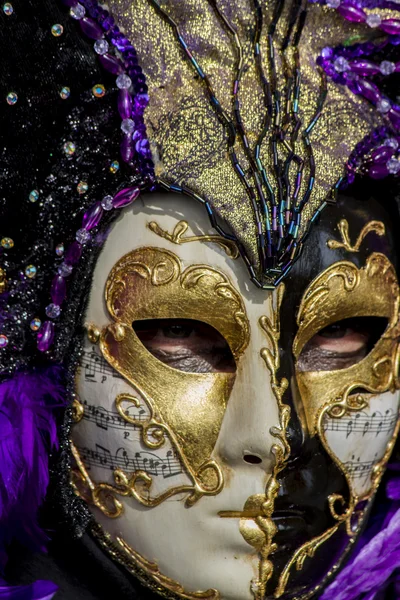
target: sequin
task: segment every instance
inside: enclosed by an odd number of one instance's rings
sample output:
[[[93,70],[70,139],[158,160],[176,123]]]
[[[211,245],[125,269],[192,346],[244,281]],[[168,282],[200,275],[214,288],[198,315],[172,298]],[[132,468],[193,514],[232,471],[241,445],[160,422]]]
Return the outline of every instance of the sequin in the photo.
[[[4,14],[8,16],[12,15],[14,11],[13,6],[9,3],[8,2],[3,5],[3,10]]]
[[[30,329],[35,332],[39,330],[41,326],[41,320],[37,317],[35,317],[30,323]]]
[[[25,275],[30,279],[32,279],[36,277],[37,272],[37,268],[33,265],[28,265],[25,269]]]
[[[102,55],[106,54],[108,52],[109,46],[108,42],[104,39],[98,39],[94,44],[94,49],[97,54]]]
[[[64,252],[64,245],[65,244],[61,243],[57,245],[55,249],[56,255],[60,257],[63,256]]]
[[[14,247],[14,241],[10,238],[8,237],[6,237],[1,240],[1,246],[6,249],[10,249]]]
[[[66,86],[64,86],[60,91],[60,97],[64,100],[68,99],[70,95],[70,88]]]
[[[113,161],[110,166],[110,172],[114,174],[119,170],[120,166],[118,161]]]
[[[81,195],[86,193],[88,189],[88,185],[87,182],[83,181],[80,181],[77,186],[77,190],[80,195],[81,193]]]
[[[45,310],[46,314],[49,318],[56,318],[60,315],[61,311],[61,308],[57,305],[53,303],[52,303],[48,305]]]
[[[39,195],[40,195],[38,190],[32,190],[29,195],[29,198],[30,202],[34,203],[35,202],[39,199]]]
[[[8,104],[12,106],[13,105],[17,103],[18,99],[18,97],[16,93],[14,92],[9,92],[6,98]]]
[[[0,334],[0,348],[5,348],[8,344],[8,339],[6,335],[2,334]]]
[[[71,141],[67,142],[63,145],[63,147],[64,153],[69,156],[71,156],[75,153],[76,149],[76,145]]]
[[[54,37],[60,37],[63,33],[64,29],[62,25],[60,24],[54,24],[51,29],[51,32]]]
[[[106,91],[104,85],[100,84],[96,84],[98,85],[93,86],[92,91],[93,95],[97,98],[100,98],[104,96]]]
[[[104,210],[109,211],[113,209],[113,197],[110,195],[108,195],[104,197],[101,202],[101,205]]]

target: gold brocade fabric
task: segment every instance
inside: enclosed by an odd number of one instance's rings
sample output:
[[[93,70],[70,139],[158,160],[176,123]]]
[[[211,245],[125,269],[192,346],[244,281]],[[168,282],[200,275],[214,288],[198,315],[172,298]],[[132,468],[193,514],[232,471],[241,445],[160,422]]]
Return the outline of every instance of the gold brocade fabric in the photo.
[[[171,183],[183,184],[211,203],[244,245],[252,263],[259,269],[257,248],[255,218],[251,202],[240,179],[232,166],[227,149],[227,134],[210,103],[206,87],[180,46],[171,27],[148,0],[109,0],[109,6],[118,23],[135,47],[148,84],[150,103],[145,113],[146,126],[156,166],[156,175]],[[375,109],[364,100],[328,79],[328,93],[321,117],[310,136],[316,164],[316,179],[314,189],[303,214],[302,229],[326,197],[332,187],[344,173],[344,166],[354,146],[380,122]],[[213,2],[204,0],[161,0],[160,6],[176,23],[190,51],[202,69],[209,77],[217,98],[229,117],[233,118],[233,85],[236,75],[238,53],[233,38],[212,6]],[[321,73],[315,61],[325,46],[334,46],[355,35],[362,34],[371,35],[371,29],[363,25],[350,23],[338,15],[336,11],[317,4],[309,4],[307,17],[299,46],[301,81],[299,113],[302,124],[295,151],[303,158],[307,157],[301,134],[311,121],[316,109],[321,85]],[[217,0],[218,9],[237,32],[243,49],[244,67],[238,96],[243,123],[252,150],[261,131],[265,108],[264,97],[254,58],[253,39],[256,20],[253,0]],[[279,45],[287,29],[290,15],[288,6],[280,19],[275,40],[278,86],[284,94],[286,82]],[[267,33],[276,0],[260,1],[263,13],[263,27],[260,44],[266,75],[270,76],[268,63]],[[261,147],[261,157],[274,189],[272,154],[268,133]],[[245,173],[250,169],[238,135],[234,149]],[[306,166],[300,197],[305,193],[309,162],[305,159]],[[291,167],[289,174],[294,185],[295,170]],[[293,53],[289,48],[288,61],[292,61]]]

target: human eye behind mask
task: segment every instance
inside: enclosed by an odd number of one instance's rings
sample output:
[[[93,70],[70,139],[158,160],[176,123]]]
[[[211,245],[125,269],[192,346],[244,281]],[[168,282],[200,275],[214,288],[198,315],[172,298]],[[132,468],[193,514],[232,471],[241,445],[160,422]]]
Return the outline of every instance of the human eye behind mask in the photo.
[[[232,373],[236,371],[236,366],[234,358],[226,340],[215,328],[201,321],[189,319],[147,319],[133,322],[132,326],[139,339],[146,349],[156,358],[166,365],[181,371],[195,373],[224,372]]]
[[[333,371],[347,368],[362,361],[374,347],[383,334],[388,324],[388,319],[381,317],[355,317],[335,322],[323,328],[309,340],[302,350],[297,363],[297,371]]]

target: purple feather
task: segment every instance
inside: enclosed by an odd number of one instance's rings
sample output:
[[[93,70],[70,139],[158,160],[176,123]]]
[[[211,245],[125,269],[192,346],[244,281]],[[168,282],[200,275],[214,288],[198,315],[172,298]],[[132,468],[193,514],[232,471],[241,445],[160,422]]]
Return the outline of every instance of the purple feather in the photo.
[[[39,580],[30,585],[18,586],[8,586],[0,579],[0,600],[51,600],[58,589],[56,585],[51,582],[43,580]]]
[[[14,539],[36,550],[44,550],[44,545],[47,539],[37,522],[37,512],[45,497],[49,481],[49,452],[57,447],[56,409],[65,405],[65,388],[62,383],[63,373],[61,367],[50,367],[46,369],[16,374],[13,378],[0,384],[0,569],[6,564],[6,546]]]

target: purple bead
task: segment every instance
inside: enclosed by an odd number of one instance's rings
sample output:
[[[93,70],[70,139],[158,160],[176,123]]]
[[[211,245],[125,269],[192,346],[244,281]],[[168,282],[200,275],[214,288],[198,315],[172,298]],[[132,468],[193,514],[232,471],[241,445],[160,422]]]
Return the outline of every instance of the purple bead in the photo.
[[[121,142],[120,147],[120,151],[122,160],[126,163],[130,163],[131,162],[134,155],[134,150],[133,146],[132,141],[129,135],[124,135]]]
[[[376,104],[380,100],[381,96],[379,89],[376,85],[366,80],[359,79],[358,84],[358,88],[361,94],[367,99]]]
[[[398,130],[400,130],[400,109],[397,107],[392,107],[388,113],[389,118],[394,127]]]
[[[66,295],[66,279],[58,275],[53,278],[51,289],[51,298],[54,304],[60,306],[65,299]]]
[[[321,54],[322,58],[327,59],[331,59],[333,56],[333,48],[329,47],[326,47],[322,49]]]
[[[65,262],[70,265],[74,265],[78,263],[81,257],[82,253],[82,245],[80,244],[76,241],[74,241],[68,248],[65,254]]]
[[[98,225],[102,217],[103,213],[103,209],[100,202],[96,202],[95,204],[86,211],[83,217],[82,223],[82,227],[87,231],[89,231]]]
[[[380,28],[381,30],[390,35],[396,35],[400,34],[400,20],[396,19],[387,19],[382,22]]]
[[[137,187],[134,188],[125,188],[120,191],[114,196],[113,200],[113,204],[114,208],[121,208],[131,204],[138,196],[141,190]]]
[[[87,17],[83,17],[85,18],[80,19],[80,25],[83,32],[88,38],[92,39],[97,40],[101,38],[103,34],[102,28],[93,20]]]
[[[122,72],[123,71],[122,64],[116,58],[109,54],[99,55],[99,60],[104,68],[109,72],[113,74],[118,74]]]
[[[348,4],[344,5],[340,5],[337,10],[339,14],[349,21],[356,22],[365,22],[367,16],[363,10],[351,5]]]
[[[371,76],[379,73],[379,68],[371,62],[364,60],[355,60],[350,62],[350,68],[352,72],[358,75],[365,76]]]
[[[389,173],[385,164],[374,164],[370,166],[368,170],[368,174],[371,178],[376,179],[382,179],[388,176]]]
[[[394,149],[388,146],[380,146],[379,148],[375,149],[372,153],[371,157],[373,162],[376,163],[386,163],[391,157],[395,153]]]
[[[149,98],[148,94],[137,94],[134,99],[135,103],[135,110],[138,110],[138,112],[143,112],[147,106],[149,102]]]
[[[51,346],[54,340],[54,324],[49,321],[45,321],[39,331],[37,337],[37,345],[39,351],[44,352],[48,350]]]
[[[139,154],[148,159],[151,155],[150,151],[149,142],[147,139],[143,139],[136,142],[135,148],[138,153]]]
[[[131,117],[133,103],[132,98],[130,94],[127,89],[120,89],[118,97],[118,110],[122,120],[127,119]]]

